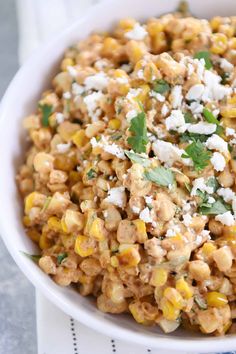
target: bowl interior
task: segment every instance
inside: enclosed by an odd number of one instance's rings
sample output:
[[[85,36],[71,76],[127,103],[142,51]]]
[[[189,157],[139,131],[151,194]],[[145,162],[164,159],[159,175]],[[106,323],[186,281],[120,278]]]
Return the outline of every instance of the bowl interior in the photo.
[[[83,298],[71,288],[62,288],[58,286],[35,265],[19,251],[24,251],[31,254],[37,252],[35,246],[26,236],[21,223],[22,205],[18,195],[15,183],[15,175],[18,167],[22,160],[22,152],[26,143],[25,135],[21,127],[22,118],[35,110],[36,104],[41,92],[50,85],[50,81],[57,69],[60,58],[67,47],[86,36],[93,31],[109,30],[115,22],[121,18],[131,16],[143,21],[152,16],[157,16],[174,10],[178,7],[179,0],[149,0],[148,4],[142,0],[108,0],[90,10],[86,16],[72,25],[50,42],[38,50],[18,73],[12,82],[5,95],[2,102],[0,121],[0,155],[1,165],[0,194],[0,222],[1,234],[8,249],[18,265],[26,275],[44,294],[48,299],[52,301],[64,311],[78,320],[97,330],[116,337],[157,348],[166,348],[179,351],[186,350],[193,352],[207,352],[217,350],[229,350],[236,347],[236,338],[229,336],[223,339],[215,338],[207,338],[200,335],[181,330],[169,335],[165,335],[156,327],[144,327],[137,324],[126,315],[113,316],[99,312],[96,308],[93,299]],[[196,16],[206,18],[216,15],[228,16],[236,13],[236,0],[209,0],[204,2],[193,0],[189,0],[191,12]]]

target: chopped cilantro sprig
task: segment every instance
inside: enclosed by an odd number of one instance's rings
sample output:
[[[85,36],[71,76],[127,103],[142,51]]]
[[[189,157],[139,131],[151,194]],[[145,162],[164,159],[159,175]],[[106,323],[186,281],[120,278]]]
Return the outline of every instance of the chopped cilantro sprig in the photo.
[[[205,168],[208,164],[212,155],[210,151],[207,150],[204,146],[201,141],[197,140],[198,141],[193,141],[191,144],[186,147],[185,152],[186,153],[182,154],[182,158],[190,158],[193,162],[195,170],[199,172]]]
[[[161,80],[156,80],[154,84],[153,89],[154,91],[160,94],[163,94],[169,91],[170,90],[170,86],[167,81],[163,80],[165,79],[159,79]]]
[[[172,171],[171,170],[161,166],[160,167],[156,167],[156,168],[145,171],[144,176],[145,174],[146,179],[153,182],[160,186],[168,187],[174,184],[174,175]]]
[[[204,59],[205,63],[205,68],[208,70],[212,68],[213,67],[212,62],[210,56],[210,52],[206,51],[200,51],[195,54],[194,58],[200,60],[200,59]]]
[[[132,136],[127,139],[128,143],[136,153],[139,153],[146,152],[146,146],[148,142],[147,131],[146,120],[146,116],[144,112],[141,112],[135,117],[131,120],[129,131],[133,133],[133,136]]]
[[[39,107],[38,105],[40,112],[41,110],[42,116],[42,125],[46,127],[49,126],[49,118],[50,116],[53,112],[53,107],[51,105],[45,104],[39,104]]]

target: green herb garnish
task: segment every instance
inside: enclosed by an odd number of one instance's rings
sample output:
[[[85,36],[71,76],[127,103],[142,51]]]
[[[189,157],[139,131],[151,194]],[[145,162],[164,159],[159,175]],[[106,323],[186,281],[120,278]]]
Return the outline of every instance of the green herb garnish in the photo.
[[[39,104],[39,107],[38,105],[40,112],[41,110],[42,116],[42,125],[45,126],[49,126],[49,118],[50,116],[53,112],[53,107],[51,105],[45,104]]]
[[[186,153],[182,154],[182,158],[191,158],[193,162],[195,170],[199,172],[200,171],[207,167],[209,161],[211,157],[211,152],[207,151],[203,144],[202,145],[201,141],[197,140],[198,141],[193,141],[191,144],[186,147],[185,152]]]
[[[195,121],[195,119],[193,115],[191,114],[193,113],[187,112],[184,114],[185,123],[194,123]]]
[[[111,140],[116,141],[120,140],[122,137],[122,133],[117,133],[119,132],[116,133],[111,135],[110,138]]]
[[[200,309],[205,310],[207,309],[207,305],[204,299],[204,298],[201,297],[197,295],[195,295],[194,298],[194,302],[197,304]]]
[[[153,169],[145,171],[144,174],[146,178],[148,180],[153,182],[160,186],[164,186],[167,187],[174,184],[174,176],[173,172],[169,169],[165,168],[161,166],[162,167],[157,167]]]
[[[165,80],[161,79],[156,81],[155,82],[153,88],[154,91],[161,94],[168,92],[170,90],[170,86]]]
[[[219,187],[220,186],[216,178],[214,177],[210,177],[207,182],[206,184],[208,187],[212,187],[213,189],[214,194]]]
[[[216,118],[212,112],[205,108],[203,110],[203,114],[207,122],[214,124],[218,125],[217,126],[216,132],[218,135],[222,135],[222,134],[224,130],[217,118]]]
[[[66,253],[60,253],[57,257],[57,263],[60,265],[63,261],[64,259],[68,257],[68,254]]]
[[[143,166],[146,167],[148,167],[150,165],[151,161],[149,159],[135,153],[127,150],[124,151],[127,157],[134,163],[138,163]]]
[[[212,68],[213,67],[212,62],[210,58],[210,52],[206,51],[199,51],[199,52],[195,54],[194,58],[200,60],[200,59],[204,59],[205,63],[205,68],[208,70]]]
[[[146,146],[148,142],[147,131],[146,120],[146,116],[144,112],[141,112],[135,117],[131,120],[131,124],[129,130],[129,131],[133,133],[133,136],[129,137],[127,141],[131,146],[134,151],[134,152],[139,153],[146,152]]]
[[[229,205],[223,202],[222,200],[218,199],[215,203],[211,204],[205,204],[200,206],[199,210],[201,214],[206,215],[215,215],[222,214],[230,210],[231,209]]]
[[[93,179],[97,177],[97,172],[93,169],[92,168],[87,172],[87,176],[88,180],[89,180]]]
[[[181,135],[180,140],[181,142],[198,141],[202,142],[206,142],[210,135],[199,134],[195,133],[191,133],[186,131],[186,132]]]
[[[28,252],[21,251],[21,253],[25,255],[27,257],[35,262],[39,263],[38,262],[38,260],[43,256],[39,255],[33,255],[26,253]]]

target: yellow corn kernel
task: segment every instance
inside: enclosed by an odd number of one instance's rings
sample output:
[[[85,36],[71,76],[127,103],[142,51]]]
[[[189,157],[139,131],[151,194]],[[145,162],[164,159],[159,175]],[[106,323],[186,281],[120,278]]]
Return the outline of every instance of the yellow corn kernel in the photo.
[[[137,238],[139,243],[144,243],[147,239],[148,238],[146,230],[146,225],[144,221],[140,219],[135,219],[137,220],[133,220],[133,224],[134,224],[136,228]]]
[[[121,19],[119,22],[119,26],[120,28],[125,30],[129,30],[133,29],[134,26],[136,22],[133,18],[123,18],[125,19]]]
[[[78,275],[78,281],[82,284],[91,284],[93,280],[93,278],[92,277],[81,272],[79,272]]]
[[[153,322],[151,321],[146,319],[143,312],[141,305],[141,302],[134,302],[129,305],[129,309],[136,322],[145,325],[149,325]]]
[[[221,23],[221,18],[218,16],[213,18],[210,20],[210,25],[213,31],[217,31]]]
[[[102,50],[102,54],[105,56],[113,56],[115,52],[119,49],[120,45],[118,41],[114,38],[110,37],[108,37],[104,39]]]
[[[236,104],[236,95],[232,95],[234,96],[228,98],[227,100],[227,104],[234,105]]]
[[[121,125],[121,121],[119,119],[115,118],[113,119],[111,119],[108,124],[108,127],[113,130],[117,130],[119,129]]]
[[[162,52],[167,50],[168,48],[168,44],[166,36],[164,32],[160,32],[152,38],[152,51],[156,54],[162,53]]]
[[[119,261],[117,257],[116,256],[112,256],[110,259],[110,263],[112,267],[117,268],[119,265]]]
[[[89,237],[82,235],[78,235],[75,242],[75,249],[74,247],[75,253],[76,253],[82,257],[87,257],[93,254],[95,250],[91,243],[89,239]]]
[[[104,226],[104,220],[103,220],[99,218],[95,218],[93,221],[89,230],[89,236],[96,239],[96,240],[101,241],[105,239],[106,235],[105,229]]]
[[[32,207],[33,207],[39,193],[35,192],[33,192],[29,194],[25,199],[25,213],[28,214]]]
[[[53,216],[49,218],[47,222],[49,228],[54,231],[57,232],[62,232],[62,228],[61,221],[60,219],[54,216]]]
[[[69,174],[69,182],[73,185],[79,181],[80,181],[81,177],[79,172],[77,171],[70,171]]]
[[[235,118],[236,116],[236,107],[222,107],[221,111],[221,115],[225,118]]]
[[[150,89],[149,85],[145,84],[140,86],[141,91],[134,99],[134,100],[139,101],[141,101],[143,104],[147,98],[150,91]]]
[[[157,268],[152,271],[151,281],[150,279],[150,284],[156,287],[163,286],[167,282],[168,276],[168,271],[166,269],[162,268]]]
[[[210,48],[210,51],[214,54],[223,54],[227,49],[228,44],[228,40],[225,34],[221,33],[216,33],[212,35],[212,44]]]
[[[172,321],[177,319],[180,313],[180,310],[173,305],[168,299],[164,297],[164,298],[161,299],[160,305],[160,309],[162,310],[164,318],[168,320]]]
[[[184,301],[180,293],[176,289],[171,287],[167,287],[164,291],[163,295],[172,303],[174,307],[178,309],[182,309],[184,306]]]
[[[147,82],[151,82],[161,77],[160,71],[158,70],[156,66],[153,62],[150,62],[145,65],[143,73],[144,78]]]
[[[223,237],[228,237],[232,239],[234,239],[235,238],[236,240],[236,225],[232,225],[234,226],[225,226],[224,229],[223,233]]]
[[[230,38],[228,43],[228,47],[231,49],[236,49],[236,37],[232,37],[234,38]]]
[[[73,59],[69,58],[64,58],[61,63],[61,70],[63,71],[67,71],[67,67],[69,66],[73,66],[74,64],[74,63]]]
[[[52,244],[51,240],[47,238],[46,233],[43,232],[40,237],[39,242],[39,246],[41,250],[42,248],[42,250],[50,248],[52,245]]]
[[[133,40],[131,40],[127,43],[126,48],[128,57],[130,61],[134,64],[135,64],[140,60],[141,60],[144,55],[146,51],[145,52],[144,45],[141,43],[137,42]]]
[[[230,328],[232,324],[232,321],[230,321],[226,323],[223,328],[223,333],[227,333],[227,332]]]
[[[139,252],[137,248],[131,245],[118,253],[117,256],[118,261],[120,266],[129,267],[133,267],[137,266],[141,259]]]
[[[96,212],[92,209],[89,209],[86,215],[86,219],[84,220],[86,220],[84,229],[84,233],[85,235],[89,235],[89,231],[91,227],[93,222],[97,216]]]
[[[27,234],[30,238],[33,241],[37,243],[39,242],[41,236],[40,232],[36,231],[38,230],[33,229],[29,229],[27,232]]]
[[[229,38],[233,37],[234,33],[234,27],[228,24],[224,24],[220,25],[218,32],[219,31],[221,33],[223,33]]]
[[[82,147],[86,145],[89,141],[90,140],[86,137],[85,132],[85,130],[81,129],[82,130],[78,130],[72,137],[72,140],[74,144],[78,147]]]
[[[184,298],[188,300],[189,299],[193,296],[193,291],[192,289],[186,281],[182,278],[181,278],[176,281],[176,289],[183,297]]]
[[[207,242],[207,243],[204,244],[202,248],[203,255],[207,257],[213,253],[211,252],[213,252],[217,249],[215,245],[212,243]]]
[[[159,33],[164,31],[164,24],[160,22],[156,21],[152,21],[147,24],[147,32],[152,36],[154,36],[158,34]]]
[[[208,306],[216,307],[220,307],[225,306],[228,302],[226,295],[222,293],[213,291],[214,292],[208,292],[206,296]]]
[[[62,230],[64,233],[68,233],[68,228],[67,227],[64,219],[62,219],[61,222],[61,226]]]
[[[27,227],[31,226],[31,221],[29,217],[30,216],[24,216],[23,219],[23,224],[26,228]]]

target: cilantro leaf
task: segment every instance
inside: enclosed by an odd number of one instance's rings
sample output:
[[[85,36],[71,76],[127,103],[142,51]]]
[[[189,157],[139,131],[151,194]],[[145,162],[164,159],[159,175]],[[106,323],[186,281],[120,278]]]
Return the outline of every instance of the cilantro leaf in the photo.
[[[218,135],[222,135],[222,134],[224,130],[217,118],[216,118],[212,112],[205,108],[203,110],[203,114],[207,122],[214,124],[218,125],[217,126],[216,132]]]
[[[194,141],[189,145],[187,146],[185,150],[185,154],[182,154],[182,158],[191,158],[193,162],[195,170],[197,171],[201,171],[202,170],[207,166],[209,161],[211,157],[211,152],[207,151],[203,144],[202,145],[201,141],[197,140],[198,141]]]
[[[153,87],[153,90],[158,93],[162,94],[168,92],[170,89],[170,85],[163,79],[159,79],[161,80],[156,80]]]
[[[146,146],[148,142],[147,132],[146,121],[146,116],[144,112],[141,112],[135,117],[131,120],[131,124],[129,129],[134,135],[128,138],[128,142],[131,146],[134,151],[134,152],[139,153],[146,152]]]
[[[185,123],[194,123],[195,121],[194,117],[193,117],[192,113],[188,112],[187,111],[184,115]]]
[[[213,189],[214,194],[219,187],[219,184],[216,178],[214,177],[210,177],[207,182],[206,184],[208,187],[212,187]]]
[[[90,180],[93,179],[97,177],[97,174],[95,170],[91,168],[87,173],[87,177],[89,181]]]
[[[68,254],[66,253],[60,253],[57,257],[57,263],[60,264],[61,264],[64,259],[68,257]]]
[[[215,215],[222,214],[230,210],[230,206],[222,201],[223,200],[218,199],[215,203],[207,205],[201,205],[199,209],[201,214],[206,215]]]
[[[180,140],[182,142],[196,141],[199,140],[201,142],[206,142],[210,135],[206,135],[194,133],[190,133],[186,131],[186,132],[181,135]]]
[[[194,58],[200,60],[200,59],[204,59],[205,63],[205,68],[208,70],[212,68],[213,67],[212,62],[210,58],[210,52],[206,51],[200,51],[195,54]]]
[[[148,167],[150,165],[151,161],[146,158],[135,153],[127,150],[124,151],[127,157],[134,163],[139,163],[141,165],[145,167]]]
[[[39,110],[41,111],[42,115],[42,125],[45,126],[49,126],[49,118],[50,116],[53,112],[53,107],[51,105],[45,104],[44,105],[40,104],[39,105]]]
[[[43,256],[39,255],[33,255],[26,253],[28,252],[21,251],[21,253],[25,255],[27,257],[35,262],[39,262],[37,261]]]
[[[173,185],[174,181],[174,177],[173,172],[169,169],[165,168],[161,166],[162,167],[157,167],[153,169],[145,171],[144,176],[145,174],[146,179],[155,183],[158,185],[168,187],[169,185]]]

